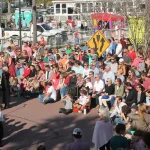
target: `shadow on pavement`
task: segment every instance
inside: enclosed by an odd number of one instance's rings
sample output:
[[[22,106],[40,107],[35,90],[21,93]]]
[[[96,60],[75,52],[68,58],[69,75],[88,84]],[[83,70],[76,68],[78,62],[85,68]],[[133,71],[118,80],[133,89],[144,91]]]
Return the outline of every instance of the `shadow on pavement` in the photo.
[[[27,129],[23,129],[23,127],[27,124],[25,123],[18,122],[12,123],[15,121],[13,120],[9,120],[5,122],[5,129],[9,129],[5,131],[5,137],[3,141],[4,145],[9,144],[7,143],[11,142],[11,146],[10,147],[6,147],[5,149],[10,150],[20,150],[20,149],[24,150],[28,150],[33,147],[34,150],[39,144],[44,143],[45,146],[46,144],[47,150],[55,150],[60,149],[58,150],[64,149],[65,145],[70,142],[72,141],[72,132],[75,127],[80,127],[83,131],[83,139],[84,139],[89,142],[90,145],[92,145],[91,142],[92,135],[95,122],[96,118],[90,117],[92,118],[86,118],[86,116],[81,120],[77,120],[76,116],[75,118],[71,116],[62,117],[58,117],[54,119],[49,119],[42,123],[36,126],[33,126]],[[64,114],[59,114],[62,115]],[[15,140],[18,139],[17,141]]]

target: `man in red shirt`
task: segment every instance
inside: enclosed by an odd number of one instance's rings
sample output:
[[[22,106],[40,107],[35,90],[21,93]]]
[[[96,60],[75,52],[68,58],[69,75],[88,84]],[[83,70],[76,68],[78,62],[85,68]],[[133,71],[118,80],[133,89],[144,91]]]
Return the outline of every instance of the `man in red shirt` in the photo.
[[[141,75],[141,76],[143,80],[143,85],[145,89],[145,91],[149,90],[150,88],[150,78],[148,78],[146,73],[143,72]]]
[[[123,33],[121,36],[120,42],[122,46],[122,49],[126,48],[126,44],[125,39]]]

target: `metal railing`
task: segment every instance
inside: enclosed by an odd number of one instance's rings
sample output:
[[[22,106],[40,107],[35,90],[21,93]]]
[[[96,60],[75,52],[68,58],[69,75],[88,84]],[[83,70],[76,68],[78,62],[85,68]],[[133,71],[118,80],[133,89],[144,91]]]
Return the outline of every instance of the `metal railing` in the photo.
[[[74,32],[70,32],[64,31],[62,33],[58,33],[55,35],[49,36],[45,36],[45,37],[47,40],[47,46],[50,47],[59,47],[57,48],[65,46],[66,42],[67,43],[71,45],[75,45],[74,40]],[[126,37],[128,37],[128,29],[109,30],[108,28],[108,30],[104,30],[102,31],[104,35],[107,39],[111,39],[109,38],[114,37],[116,39],[120,39],[122,33]],[[94,32],[90,30],[86,31],[80,31],[79,34],[79,44],[82,45],[83,43],[88,41],[94,34]],[[19,44],[19,40],[20,40],[18,36],[14,37],[4,38],[6,37],[1,38],[1,43],[5,44],[7,42],[12,39],[14,41]],[[32,37],[30,37],[25,35],[23,36],[22,37],[22,42],[27,41],[32,41]],[[39,34],[41,35],[38,35],[38,37],[43,35]]]

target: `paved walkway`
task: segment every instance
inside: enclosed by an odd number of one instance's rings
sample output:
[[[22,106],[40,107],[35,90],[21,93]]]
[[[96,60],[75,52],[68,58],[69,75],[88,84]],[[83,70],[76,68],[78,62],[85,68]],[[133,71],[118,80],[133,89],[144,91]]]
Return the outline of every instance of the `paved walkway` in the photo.
[[[3,140],[4,146],[1,150],[36,150],[36,147],[40,144],[45,144],[47,148],[47,150],[63,150],[65,145],[70,142],[72,141],[72,131],[75,127],[79,127],[83,130],[84,136],[83,138],[87,140],[91,146],[91,150],[93,150],[93,145],[91,142],[92,135],[94,126],[96,121],[98,117],[96,116],[98,115],[95,109],[92,109],[90,113],[86,115],[77,113],[73,113],[66,116],[67,115],[59,114],[58,112],[60,107],[64,107],[62,103],[58,102],[51,104],[44,105],[38,102],[38,99],[26,100],[15,98],[11,98],[11,108],[4,110],[5,120],[4,128],[5,132],[5,136]]]

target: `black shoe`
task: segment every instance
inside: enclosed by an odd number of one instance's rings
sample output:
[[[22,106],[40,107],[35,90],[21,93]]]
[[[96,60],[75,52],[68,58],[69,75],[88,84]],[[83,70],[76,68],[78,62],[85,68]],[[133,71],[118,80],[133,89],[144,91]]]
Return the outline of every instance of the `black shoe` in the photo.
[[[9,107],[9,105],[5,105],[4,109],[8,109]]]
[[[2,143],[0,141],[0,147],[3,147]]]

